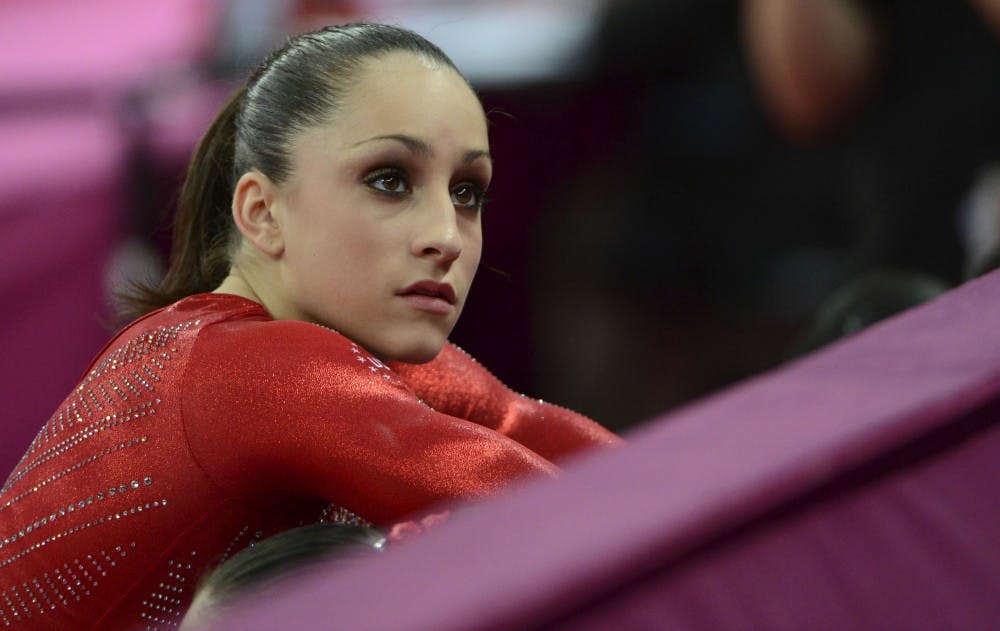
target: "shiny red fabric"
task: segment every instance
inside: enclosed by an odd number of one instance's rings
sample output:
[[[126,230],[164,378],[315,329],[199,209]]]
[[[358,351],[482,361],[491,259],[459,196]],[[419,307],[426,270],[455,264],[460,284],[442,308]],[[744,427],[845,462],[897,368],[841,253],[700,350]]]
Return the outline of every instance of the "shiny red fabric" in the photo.
[[[488,496],[525,474],[550,475],[557,471],[551,461],[591,445],[616,443],[618,439],[581,415],[512,393],[467,355],[451,346],[436,360],[422,366],[387,366],[345,336],[311,323],[272,320],[259,304],[234,296],[202,293],[135,321],[112,341],[38,435],[0,493],[0,626],[19,628],[172,628],[180,620],[202,571],[262,537],[322,518],[390,526],[445,500]]]
[[[618,438],[601,426],[571,410],[512,392],[472,357],[459,348],[448,344],[432,362],[420,365],[394,363],[389,364],[423,400],[437,411],[474,422],[507,436],[549,460],[556,460],[577,450],[595,444],[618,442]]]

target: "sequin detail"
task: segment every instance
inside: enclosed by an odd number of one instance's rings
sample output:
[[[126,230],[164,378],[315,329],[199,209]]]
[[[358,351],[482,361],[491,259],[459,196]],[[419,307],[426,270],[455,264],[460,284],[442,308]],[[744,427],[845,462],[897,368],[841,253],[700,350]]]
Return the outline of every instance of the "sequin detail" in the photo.
[[[351,349],[357,361],[371,372],[394,384],[403,387],[402,383],[392,369],[373,355],[356,344],[352,342]]]
[[[219,563],[221,563],[228,559],[233,552],[239,548],[236,547],[240,541],[246,534],[249,530],[249,526],[243,526],[240,530],[230,541],[223,552],[220,557]]]
[[[171,560],[167,562],[166,573],[156,587],[142,602],[141,619],[148,631],[153,631],[161,625],[176,628],[185,612],[190,598],[188,594],[196,583],[197,575],[197,567],[194,562],[197,557],[197,551],[193,551],[181,560]]]
[[[136,516],[144,511],[149,511],[167,506],[167,499],[162,499],[142,504],[135,504],[128,508],[118,511],[106,513],[90,520],[65,529],[39,541],[8,558],[0,560],[0,569],[45,546],[61,539],[75,535],[95,526]],[[69,511],[66,507],[56,512]],[[16,534],[16,538],[22,537],[21,532]]]
[[[106,456],[126,448],[146,443],[149,438],[146,436],[141,436],[118,444],[100,451],[42,480],[32,487],[18,495],[13,497],[0,506],[0,512],[8,508],[15,503],[61,478],[78,470],[82,467],[92,463]],[[150,480],[151,484],[151,478],[146,477]]]
[[[30,497],[39,495],[95,463],[105,468],[117,466],[103,463],[128,450],[148,444],[149,436],[143,432],[115,437],[110,445],[104,435],[155,417],[160,400],[155,392],[176,353],[177,336],[201,323],[194,320],[137,334],[100,360],[43,426],[0,492],[0,512],[7,511]],[[44,514],[13,514],[0,538],[0,568],[4,568],[45,547],[86,532],[98,526],[127,519],[167,506],[167,498],[144,497],[155,482],[152,472],[136,475],[93,490],[68,502],[66,497],[54,509],[43,506]],[[110,554],[101,553],[61,565],[40,576],[11,585],[0,584],[0,626],[24,622],[63,605],[75,604],[90,594],[110,567],[115,567],[128,553],[121,545]],[[52,462],[60,463],[57,471],[43,469]],[[89,453],[73,454],[90,446]]]
[[[141,334],[98,364],[37,435],[19,464],[0,492],[0,497],[28,473],[109,428],[155,413],[155,404],[160,403],[159,399],[135,405],[121,412],[106,415],[98,420],[88,421],[97,411],[103,411],[105,404],[112,405],[116,402],[103,383],[95,381],[121,367],[127,366],[147,354],[159,350],[175,339],[180,332],[194,326],[196,321]],[[147,394],[154,393],[153,383],[161,377],[146,364],[128,374],[118,376],[125,390],[112,378],[107,379],[108,384],[124,401],[129,398],[123,393],[128,389],[136,399],[144,394],[136,384],[142,385]],[[87,425],[68,436],[57,440],[62,435],[86,421]],[[95,393],[95,389],[103,396],[104,404]],[[53,441],[58,441],[47,447]]]
[[[359,526],[372,527],[372,523],[349,510],[343,507],[331,504],[323,510],[318,521],[338,524],[342,524]]]
[[[73,513],[87,509],[95,503],[95,497],[97,503],[103,502],[108,497],[112,497],[116,494],[124,493],[130,489],[134,490],[140,488],[141,485],[138,480],[131,480],[130,482],[121,484],[116,487],[110,487],[106,495],[102,490],[87,497],[52,510],[51,514],[41,516],[19,530],[15,527],[16,531],[0,540],[0,549],[14,543],[18,540],[24,538],[33,532],[50,526],[58,520],[67,517],[72,517]],[[146,476],[147,486],[152,485],[152,477]]]
[[[96,553],[80,557],[14,585],[7,586],[0,590],[0,623],[7,627],[50,613],[61,607],[73,605],[92,594],[91,590],[96,589],[108,575],[108,571],[116,567],[119,560],[128,554],[124,547],[118,545],[112,553],[102,550]],[[137,543],[133,542],[128,545],[128,549],[134,549]]]
[[[35,469],[85,443],[96,436],[112,428],[156,414],[155,405],[161,402],[158,398],[153,401],[144,403],[119,413],[107,415],[100,420],[92,422],[82,429],[44,450],[34,459],[22,464],[10,478],[0,493],[0,498],[26,475]]]
[[[172,356],[170,351],[175,352],[174,344],[181,333],[200,324],[199,319],[140,333],[109,354],[94,367],[36,437],[25,455],[25,459],[59,435],[104,409],[105,405],[113,405],[155,392],[155,384],[161,380],[161,373]]]

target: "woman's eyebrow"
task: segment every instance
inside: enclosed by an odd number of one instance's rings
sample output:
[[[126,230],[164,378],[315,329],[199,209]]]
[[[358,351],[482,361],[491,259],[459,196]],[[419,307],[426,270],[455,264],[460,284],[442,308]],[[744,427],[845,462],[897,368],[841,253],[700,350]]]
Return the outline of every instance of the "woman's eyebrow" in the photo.
[[[351,145],[352,148],[375,141],[393,140],[403,144],[407,149],[416,154],[428,157],[433,157],[434,153],[429,144],[418,138],[404,134],[388,134],[377,136],[363,140]],[[482,158],[484,158],[492,162],[492,158],[488,151],[477,149],[467,151],[463,156],[462,163],[470,163]]]
[[[492,163],[492,157],[488,151],[482,150],[470,150],[465,153],[463,157],[463,163],[467,164],[483,158]]]

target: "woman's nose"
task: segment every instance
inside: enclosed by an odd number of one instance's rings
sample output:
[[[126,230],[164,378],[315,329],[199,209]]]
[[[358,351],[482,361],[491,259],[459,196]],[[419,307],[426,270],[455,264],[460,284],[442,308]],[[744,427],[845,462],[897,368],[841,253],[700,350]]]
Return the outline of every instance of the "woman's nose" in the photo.
[[[413,244],[414,254],[421,257],[428,257],[445,264],[452,262],[459,257],[462,251],[462,237],[458,223],[458,215],[448,191],[443,200],[439,199],[430,200],[418,218],[417,235]]]

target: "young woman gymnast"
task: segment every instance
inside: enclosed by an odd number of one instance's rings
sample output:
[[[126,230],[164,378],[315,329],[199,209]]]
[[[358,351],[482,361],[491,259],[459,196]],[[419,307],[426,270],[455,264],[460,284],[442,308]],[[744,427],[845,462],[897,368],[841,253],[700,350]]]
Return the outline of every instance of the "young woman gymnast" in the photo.
[[[177,625],[202,571],[264,536],[321,520],[394,529],[431,511],[443,501],[485,497],[527,475],[552,475],[560,458],[590,446],[615,444],[618,438],[579,414],[513,393],[465,353],[446,342],[465,302],[482,251],[481,212],[492,169],[484,111],[466,80],[438,48],[412,32],[385,25],[354,24],[298,35],[268,57],[226,104],[195,151],[176,211],[171,267],[162,284],[135,297],[144,314],[115,336],[40,432],[0,492],[0,624],[17,628],[159,628]]]

